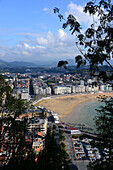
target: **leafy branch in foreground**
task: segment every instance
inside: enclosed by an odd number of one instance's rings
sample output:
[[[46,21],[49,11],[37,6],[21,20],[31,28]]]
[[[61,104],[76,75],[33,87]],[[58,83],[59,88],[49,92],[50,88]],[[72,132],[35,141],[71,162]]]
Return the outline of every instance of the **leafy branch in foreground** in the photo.
[[[110,0],[102,0],[97,3],[96,1],[92,0],[85,5],[83,12],[88,14],[92,17],[93,21],[91,25],[86,29],[84,33],[83,32],[80,24],[77,20],[74,15],[70,14],[68,15],[67,19],[64,19],[63,15],[60,14],[60,10],[58,8],[54,8],[54,13],[57,13],[59,18],[60,18],[60,22],[62,19],[64,22],[62,26],[65,30],[68,26],[70,29],[71,33],[76,35],[77,41],[76,40],[76,45],[80,53],[81,54],[75,57],[75,62],[77,63],[77,67],[79,67],[82,65],[86,65],[87,61],[89,63],[90,67],[89,71],[90,71],[93,76],[97,72],[101,72],[97,76],[104,80],[105,81],[113,80],[113,67],[110,62],[113,56],[113,5]],[[99,66],[104,64],[105,62],[111,69],[111,70],[108,75],[108,70],[103,70],[99,70]],[[64,62],[64,64],[68,64],[66,63]],[[62,64],[63,66],[63,61]],[[57,65],[60,66],[62,65]],[[103,72],[103,71],[104,71],[104,75]]]

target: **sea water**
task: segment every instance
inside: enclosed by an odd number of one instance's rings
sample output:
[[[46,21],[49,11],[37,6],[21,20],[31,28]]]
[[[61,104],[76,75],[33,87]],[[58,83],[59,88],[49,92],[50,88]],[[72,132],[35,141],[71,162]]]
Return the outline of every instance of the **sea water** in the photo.
[[[94,101],[86,102],[87,103],[82,103],[75,107],[75,108],[72,113],[67,116],[64,119],[63,117],[63,121],[65,121],[65,123],[81,124],[84,124],[93,129],[95,129],[95,125],[94,120],[95,116],[97,116],[97,111],[94,109],[99,109],[99,108],[102,104],[103,103],[97,100]]]

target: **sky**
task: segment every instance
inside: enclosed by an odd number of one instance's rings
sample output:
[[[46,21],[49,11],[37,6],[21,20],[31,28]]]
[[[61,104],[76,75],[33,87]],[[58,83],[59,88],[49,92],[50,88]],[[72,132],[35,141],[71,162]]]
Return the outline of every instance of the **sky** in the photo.
[[[71,0],[73,1],[67,0],[0,0],[0,59],[10,62],[15,61],[22,61],[33,62],[35,63],[39,61],[51,61],[58,60],[73,59],[79,52],[76,47],[75,43],[76,37],[69,32],[67,28],[65,31],[62,27],[62,22],[60,22],[56,14],[53,13],[53,8],[56,7],[60,8],[61,13],[64,15],[65,19],[69,13],[73,14],[78,20],[84,28],[92,23],[92,18],[86,14],[83,13],[83,8],[87,1],[85,0]]]

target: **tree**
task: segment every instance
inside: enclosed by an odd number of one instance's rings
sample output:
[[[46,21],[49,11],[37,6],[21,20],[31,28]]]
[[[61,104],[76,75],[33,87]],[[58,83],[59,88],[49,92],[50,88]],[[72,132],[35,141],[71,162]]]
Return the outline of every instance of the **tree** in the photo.
[[[68,26],[70,29],[71,33],[76,35],[77,41],[76,40],[76,45],[80,53],[79,55],[75,57],[75,62],[77,63],[77,67],[78,69],[81,65],[84,66],[88,62],[90,66],[89,71],[92,76],[96,76],[104,82],[108,81],[110,84],[113,79],[113,67],[110,62],[110,61],[113,57],[113,5],[111,1],[112,0],[100,0],[98,3],[96,0],[92,0],[86,4],[84,8],[84,12],[89,14],[93,19],[93,21],[91,25],[86,29],[84,33],[81,27],[81,25],[73,15],[71,13],[66,19],[60,14],[60,10],[58,8],[54,8],[54,13],[57,13],[59,18],[60,18],[60,21],[64,21],[63,27],[65,30]],[[101,169],[113,169],[113,155],[112,151],[113,145],[113,107],[112,109],[113,98],[111,97],[107,98],[103,96],[102,100],[105,104],[105,106],[101,106],[99,111],[98,109],[99,114],[95,119],[96,126],[100,136],[102,137],[102,147],[107,147],[109,150],[109,158],[105,163],[101,160],[90,163],[89,169],[96,169],[94,170]],[[62,66],[66,67],[67,62],[65,61],[60,61],[59,60],[58,67]],[[107,63],[107,67],[103,67],[105,63],[106,65]]]
[[[75,56],[75,60],[77,64],[77,68],[81,66],[82,65],[86,65],[87,60],[90,66],[89,72],[90,70],[91,75],[96,76],[97,76],[105,81],[109,81],[113,80],[113,67],[110,63],[110,60],[113,56],[113,5],[110,0],[102,0],[98,3],[94,0],[92,0],[85,5],[84,10],[85,13],[89,13],[89,14],[93,19],[93,23],[88,27],[83,34],[81,30],[82,30],[81,25],[73,15],[71,13],[66,19],[60,14],[60,10],[58,8],[54,8],[54,13],[58,13],[58,17],[60,18],[60,22],[62,20],[64,21],[63,28],[65,29],[69,26],[72,34],[76,34],[77,42],[76,40],[76,45],[79,50],[80,54],[81,55]],[[105,62],[110,68],[110,70],[100,70],[100,66],[104,66],[103,65]],[[59,67],[64,65],[65,67],[68,62],[64,61],[59,61],[58,66]],[[98,74],[95,73],[99,72],[98,73]]]
[[[45,169],[54,170],[52,169],[59,170],[65,169],[68,170],[69,168],[69,160],[68,155],[65,150],[65,145],[61,144],[62,145],[58,145],[56,141],[56,136],[54,136],[52,132],[52,135],[49,130],[48,132],[45,139],[45,148],[44,148],[39,156],[38,163],[38,169],[45,170]]]
[[[99,108],[100,109],[96,109],[97,111],[97,116],[94,118],[96,127],[98,134],[99,137],[101,137],[101,142],[99,144],[100,149],[103,150],[104,150],[105,147],[107,151],[107,157],[106,159],[105,155],[106,157],[106,155],[103,151],[103,157],[105,157],[105,159],[105,160],[102,159],[91,162],[90,163],[88,166],[88,170],[98,170],[105,169],[109,170],[113,169],[113,97],[101,96],[99,99],[102,104]]]
[[[98,109],[96,109],[98,113],[96,117],[95,118],[96,129],[97,129],[99,136],[103,137],[102,138],[102,144],[101,142],[102,148],[107,148],[108,150],[108,159],[106,159],[106,167],[108,170],[113,168],[113,97],[102,96],[100,99],[100,101],[104,104]],[[105,162],[104,165],[105,167]]]
[[[54,123],[53,128],[53,130],[56,130],[56,125]]]
[[[9,156],[10,156],[12,152],[12,160],[15,161],[15,150],[16,152],[16,159],[20,157],[20,150],[24,150],[23,149],[25,145],[24,139],[26,131],[26,126],[25,121],[20,121],[16,120],[25,110],[26,109],[23,101],[18,99],[14,98],[11,93],[12,91],[9,85],[7,84],[2,76],[0,76],[0,116],[1,114],[0,123],[0,149],[4,149],[4,147],[6,148],[7,152],[8,154],[9,152]]]

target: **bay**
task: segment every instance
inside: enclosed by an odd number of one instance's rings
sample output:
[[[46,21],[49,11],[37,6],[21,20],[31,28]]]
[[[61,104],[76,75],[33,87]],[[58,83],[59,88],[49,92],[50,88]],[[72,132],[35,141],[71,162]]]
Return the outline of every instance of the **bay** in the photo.
[[[67,116],[63,118],[62,117],[62,121],[64,121],[66,123],[80,124],[84,124],[88,126],[93,129],[95,129],[94,117],[97,115],[97,111],[94,109],[99,109],[99,107],[103,104],[100,101],[96,100],[88,102],[85,103],[82,103],[75,107],[72,113],[71,113]]]

